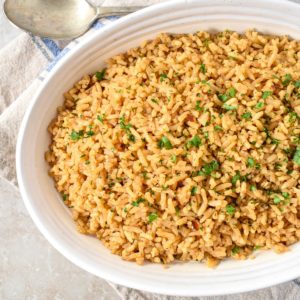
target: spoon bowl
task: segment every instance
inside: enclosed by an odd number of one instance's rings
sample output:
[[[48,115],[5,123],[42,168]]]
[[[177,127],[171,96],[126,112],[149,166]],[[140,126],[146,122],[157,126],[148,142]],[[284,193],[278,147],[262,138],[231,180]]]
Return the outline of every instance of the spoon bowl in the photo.
[[[7,18],[16,26],[26,31],[38,36],[56,39],[71,39],[79,36],[86,32],[94,21],[98,18],[110,15],[124,15],[142,8],[140,7],[95,7],[84,0],[9,0],[4,1],[4,12]]]

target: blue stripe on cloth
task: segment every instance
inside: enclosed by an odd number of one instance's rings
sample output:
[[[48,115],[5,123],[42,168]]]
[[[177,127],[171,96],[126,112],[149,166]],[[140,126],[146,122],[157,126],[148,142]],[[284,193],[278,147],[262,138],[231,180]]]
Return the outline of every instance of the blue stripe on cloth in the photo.
[[[47,38],[43,38],[41,39],[46,46],[51,52],[55,57],[58,56],[61,51],[61,50],[58,46],[53,40]]]
[[[37,37],[31,34],[30,35],[33,42],[37,48],[50,63],[52,60],[52,58],[50,56],[40,43],[38,42]]]
[[[106,25],[99,20],[97,20],[92,24],[91,28],[96,29],[96,30],[101,28],[105,26]]]
[[[300,279],[296,279],[292,281],[295,283],[299,288],[300,286]]]
[[[53,60],[48,66],[46,70],[49,72],[56,64],[63,56],[71,50],[71,49],[67,47],[63,49]]]

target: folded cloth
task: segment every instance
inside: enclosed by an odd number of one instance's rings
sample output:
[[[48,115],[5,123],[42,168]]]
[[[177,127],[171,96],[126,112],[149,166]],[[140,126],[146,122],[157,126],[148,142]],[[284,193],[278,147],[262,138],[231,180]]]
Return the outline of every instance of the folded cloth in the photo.
[[[48,75],[51,69],[60,58],[89,35],[115,19],[115,17],[98,20],[94,25],[85,35],[69,43],[68,41],[60,42],[47,39],[43,39],[26,34],[22,34],[4,49],[0,51],[0,179],[3,178],[17,186],[15,166],[15,148],[18,130],[24,113],[35,93],[43,81]],[[300,280],[294,280],[294,281],[258,291],[236,295],[213,297],[200,297],[196,299],[202,300],[206,299],[215,300],[245,300],[264,299],[293,300],[300,299]],[[168,300],[173,297],[148,293],[131,289],[110,283],[111,285],[123,299],[140,300],[138,299],[153,300]],[[197,298],[181,297],[175,299],[188,300]]]

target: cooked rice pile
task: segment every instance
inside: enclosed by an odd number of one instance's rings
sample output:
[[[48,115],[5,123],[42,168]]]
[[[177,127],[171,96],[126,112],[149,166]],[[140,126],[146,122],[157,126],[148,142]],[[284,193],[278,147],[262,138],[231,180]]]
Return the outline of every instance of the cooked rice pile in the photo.
[[[243,35],[234,32],[227,31],[212,35],[206,32],[177,35],[161,34],[155,39],[110,59],[107,68],[93,75],[83,77],[65,96],[64,106],[59,108],[57,116],[49,128],[53,141],[45,157],[51,166],[50,173],[67,206],[71,208],[79,232],[95,235],[114,253],[126,260],[142,262],[168,263],[178,260],[204,260],[210,267],[227,257],[243,259],[257,249],[273,249],[279,253],[300,239],[300,146],[300,54],[300,42],[283,37],[262,35],[250,30]]]

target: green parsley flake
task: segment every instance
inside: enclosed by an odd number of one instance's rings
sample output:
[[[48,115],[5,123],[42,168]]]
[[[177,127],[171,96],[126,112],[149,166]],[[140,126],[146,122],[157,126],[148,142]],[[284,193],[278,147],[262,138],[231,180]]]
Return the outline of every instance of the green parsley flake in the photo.
[[[172,149],[173,147],[169,139],[165,136],[164,135],[161,139],[161,140],[158,141],[158,146],[160,149],[164,148],[168,150]]]
[[[76,141],[83,137],[84,136],[84,132],[85,131],[81,130],[77,132],[73,130],[72,131],[70,135],[70,138],[74,141]]]
[[[256,189],[257,189],[255,185],[250,185],[250,191],[256,191]]]
[[[171,161],[174,163],[178,162],[177,161],[177,157],[174,153],[171,157]]]
[[[273,94],[273,92],[271,91],[264,91],[262,95],[262,99],[264,99],[264,100],[268,98],[269,96]]]
[[[168,74],[163,73],[161,74],[160,75],[160,82],[164,82],[163,81],[168,78],[167,75]]]
[[[226,102],[228,100],[228,96],[225,94],[218,94],[218,99],[224,102]]]
[[[219,163],[215,160],[214,160],[209,163],[205,164],[202,168],[200,172],[198,172],[199,177],[201,175],[207,175],[207,176],[211,175],[212,172],[217,170],[219,167]]]
[[[151,101],[157,104],[158,104],[158,100],[153,98],[152,97]]]
[[[260,109],[264,107],[264,102],[258,102],[255,106],[256,109]]]
[[[195,135],[189,142],[188,140],[187,147],[189,149],[193,147],[199,148],[202,144],[202,142],[199,136],[197,135]]]
[[[282,81],[283,86],[288,86],[292,80],[292,78],[291,74],[285,74]]]
[[[300,81],[295,81],[294,84],[296,88],[300,88]]]
[[[255,246],[254,246],[253,250],[256,251],[262,248],[260,247],[262,246],[257,245]]]
[[[282,201],[281,200],[278,195],[275,195],[273,199],[274,204],[278,204]]]
[[[103,124],[104,118],[105,118],[105,114],[101,114],[103,115],[97,115],[97,120]]]
[[[125,124],[125,118],[123,115],[120,119],[120,128],[124,130],[126,133],[129,141],[135,142],[136,140],[135,136],[132,134],[130,129],[132,126],[132,125],[128,123],[129,124]]]
[[[141,197],[140,196],[137,200],[132,202],[131,205],[135,207],[138,207],[140,203],[145,202],[145,199]]]
[[[157,213],[152,212],[152,214],[151,212],[148,216],[148,222],[151,223],[157,219],[158,217]]]
[[[68,195],[66,194],[64,194],[62,195],[63,201],[66,201],[68,199]]]
[[[282,192],[282,196],[286,199],[289,199],[290,198],[290,194],[287,192]]]
[[[233,215],[235,212],[235,207],[232,205],[227,205],[226,208],[226,213],[230,215]]]
[[[223,129],[221,126],[217,125],[215,125],[214,128],[215,131],[222,131]]]
[[[96,78],[100,81],[104,79],[106,71],[106,68],[103,69],[103,70],[99,72],[98,70],[95,74]]]
[[[241,117],[245,119],[250,119],[252,116],[251,112],[247,112],[241,115]]]
[[[87,137],[90,137],[94,135],[95,134],[94,131],[90,130],[86,132]]]
[[[195,110],[200,111],[204,110],[203,109],[200,105],[200,101],[196,101],[196,103]]]
[[[237,108],[237,107],[229,105],[225,103],[224,105],[223,103],[223,108],[229,111],[236,110]]]
[[[201,64],[200,66],[200,70],[202,74],[206,74],[206,70],[207,72],[205,64]]]
[[[195,186],[191,188],[191,196],[195,196],[197,192],[197,187]]]
[[[300,166],[300,147],[297,147],[296,151],[293,157],[293,159],[294,163],[295,163]]]
[[[235,246],[234,246],[232,250],[232,254],[234,255],[239,253],[241,249],[239,248],[241,247]]]
[[[255,160],[252,158],[250,156],[247,160],[247,166],[252,167],[256,166],[255,165]]]
[[[231,98],[234,98],[236,96],[236,92],[237,92],[235,88],[231,87],[230,89],[229,87],[228,93]]]

